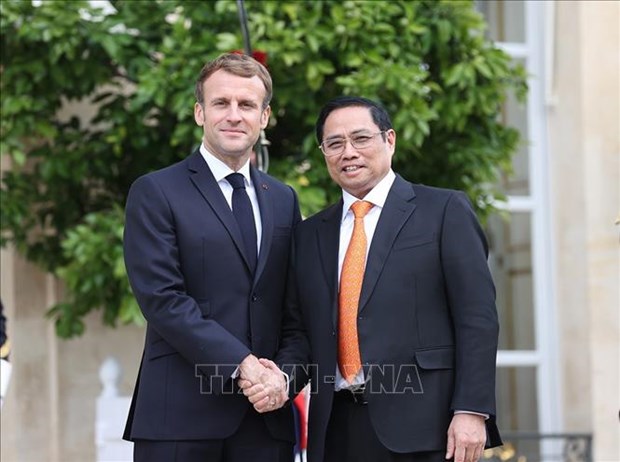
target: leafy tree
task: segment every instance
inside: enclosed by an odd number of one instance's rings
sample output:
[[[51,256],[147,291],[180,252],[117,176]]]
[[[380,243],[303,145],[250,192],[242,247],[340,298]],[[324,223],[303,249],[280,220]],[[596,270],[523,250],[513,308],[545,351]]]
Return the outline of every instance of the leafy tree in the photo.
[[[12,243],[21,254],[65,280],[69,299],[49,310],[60,336],[69,337],[84,333],[83,315],[102,307],[104,323],[139,322],[142,318],[128,286],[122,258],[123,205],[129,186],[136,177],[184,158],[199,144],[200,130],[193,122],[193,83],[203,63],[225,51],[243,48],[235,1],[137,1],[115,0],[107,12],[84,1],[47,1],[35,6],[27,1],[3,1],[0,7],[1,49],[1,153],[12,158],[12,168],[2,176],[2,244]],[[525,97],[526,87],[524,71],[484,36],[484,21],[469,1],[250,1],[245,2],[254,47],[267,52],[275,88],[272,122],[267,134],[270,140],[270,172],[293,185],[299,193],[304,214],[310,215],[338,197],[339,192],[329,178],[312,129],[321,104],[338,94],[359,94],[382,101],[391,115],[398,135],[395,169],[411,181],[466,190],[483,219],[493,210],[499,175],[510,171],[511,157],[520,139],[516,130],[499,124],[498,115],[507,91]]]

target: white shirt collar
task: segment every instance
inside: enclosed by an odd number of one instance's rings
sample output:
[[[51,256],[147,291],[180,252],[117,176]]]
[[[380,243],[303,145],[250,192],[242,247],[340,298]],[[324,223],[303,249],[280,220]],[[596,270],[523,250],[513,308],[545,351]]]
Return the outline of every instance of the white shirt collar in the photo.
[[[376,207],[381,208],[383,207],[396,176],[392,169],[390,169],[383,179],[362,199],[371,203]],[[359,199],[342,189],[343,201],[342,221],[344,219],[352,204]]]
[[[225,178],[230,174],[236,172],[227,165],[208,151],[202,143],[199,151],[208,165],[214,177],[217,182],[226,181]],[[249,159],[237,172],[242,174],[245,178],[246,186],[251,186],[250,165]]]

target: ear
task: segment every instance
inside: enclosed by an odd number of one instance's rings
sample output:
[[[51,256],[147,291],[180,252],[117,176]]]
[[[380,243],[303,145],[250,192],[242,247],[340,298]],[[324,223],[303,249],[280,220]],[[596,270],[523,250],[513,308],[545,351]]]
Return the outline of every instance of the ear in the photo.
[[[264,129],[266,128],[268,123],[271,112],[271,108],[272,107],[268,106],[262,111],[261,118],[261,128]]]
[[[204,110],[202,106],[202,105],[197,102],[196,101],[194,108],[194,115],[195,121],[198,126],[202,126],[204,123]]]
[[[390,153],[390,155],[393,155],[395,151],[396,138],[396,134],[394,130],[390,129],[386,131],[386,142],[388,146],[388,150]]]

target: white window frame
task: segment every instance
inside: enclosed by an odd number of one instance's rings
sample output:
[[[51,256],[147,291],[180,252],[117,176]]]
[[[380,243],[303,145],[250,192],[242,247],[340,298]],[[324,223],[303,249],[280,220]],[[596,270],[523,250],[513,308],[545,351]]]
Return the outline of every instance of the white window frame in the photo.
[[[558,332],[554,286],[552,232],[550,212],[551,207],[547,134],[546,106],[550,80],[550,68],[545,67],[552,60],[553,46],[553,27],[554,9],[553,2],[542,2],[524,1],[525,33],[525,43],[499,42],[495,44],[514,58],[524,60],[528,77],[529,90],[526,105],[528,142],[529,195],[508,196],[508,201],[501,207],[512,213],[530,213],[531,219],[533,306],[535,337],[535,350],[499,350],[497,360],[498,367],[535,367],[537,380],[538,432],[543,433],[557,433],[562,431],[561,399],[559,381]]]

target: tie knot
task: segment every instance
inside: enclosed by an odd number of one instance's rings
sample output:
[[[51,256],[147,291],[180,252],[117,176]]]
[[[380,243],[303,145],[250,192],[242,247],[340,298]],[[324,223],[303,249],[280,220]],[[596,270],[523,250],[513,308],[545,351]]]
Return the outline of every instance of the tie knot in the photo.
[[[367,201],[355,201],[351,206],[351,210],[353,211],[355,218],[364,218],[365,216],[368,212],[373,206],[373,204]]]
[[[230,183],[234,190],[235,189],[245,189],[245,184],[243,175],[239,173],[233,173],[226,176],[226,180]]]

